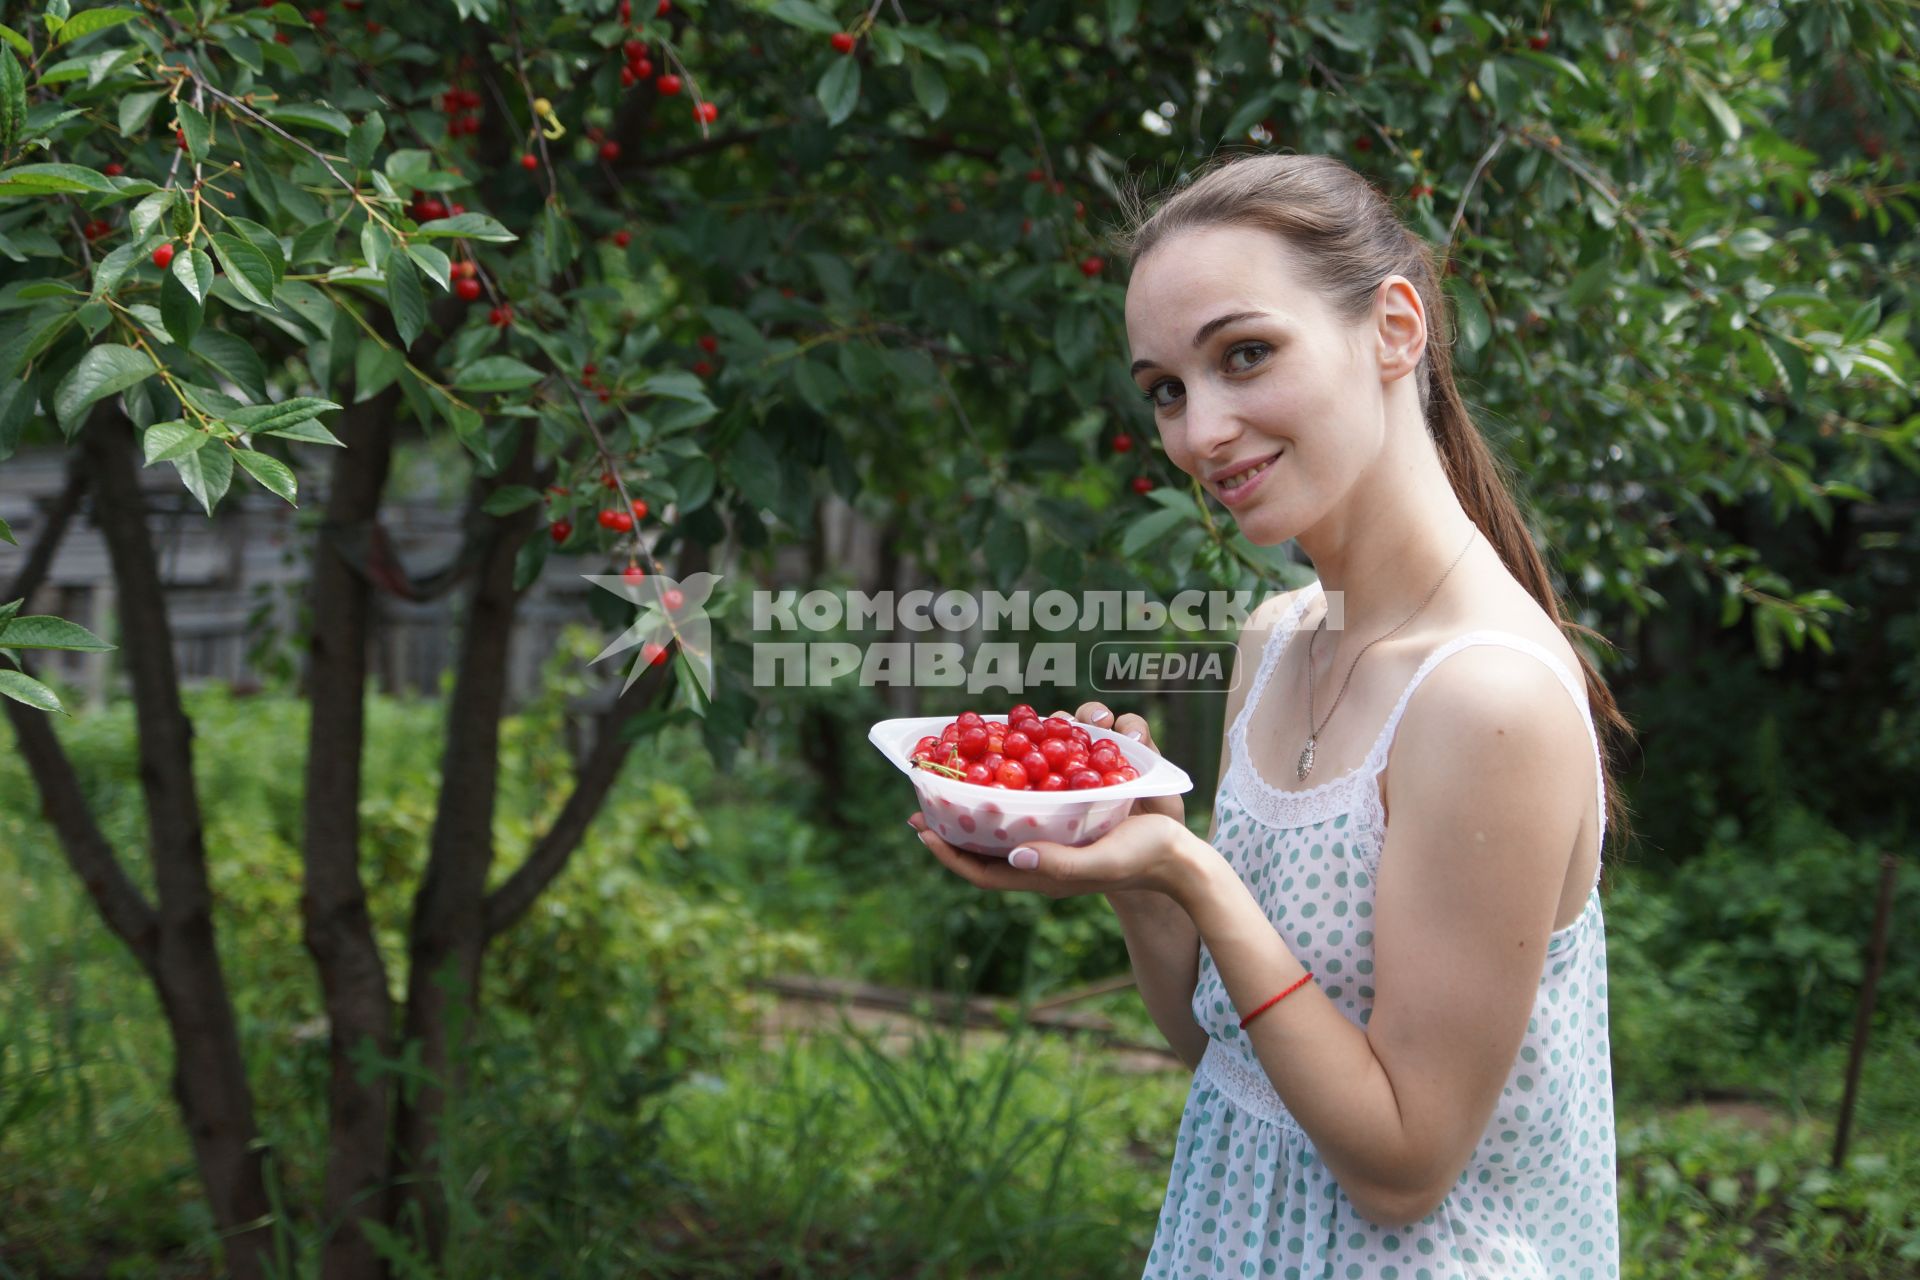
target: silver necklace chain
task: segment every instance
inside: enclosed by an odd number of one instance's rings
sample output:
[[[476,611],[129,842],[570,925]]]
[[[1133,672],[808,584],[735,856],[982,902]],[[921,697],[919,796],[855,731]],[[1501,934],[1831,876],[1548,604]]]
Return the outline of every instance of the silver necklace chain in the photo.
[[[1314,681],[1313,658],[1314,644],[1326,621],[1326,616],[1310,635],[1307,660],[1309,683],[1308,687],[1309,737],[1297,764],[1297,778],[1303,782],[1312,771],[1318,735],[1335,712],[1344,696],[1358,662],[1373,645],[1390,637],[1410,623],[1430,602],[1472,545],[1478,531],[1477,526],[1471,533],[1465,546],[1419,607],[1400,624],[1364,647],[1350,665],[1346,678],[1326,718],[1315,728],[1313,706]]]

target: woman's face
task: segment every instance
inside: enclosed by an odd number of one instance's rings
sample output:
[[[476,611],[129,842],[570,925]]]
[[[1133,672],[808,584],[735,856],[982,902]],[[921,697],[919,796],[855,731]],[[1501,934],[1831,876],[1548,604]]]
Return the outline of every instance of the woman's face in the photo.
[[[1364,327],[1348,327],[1336,318],[1317,295],[1302,286],[1292,253],[1282,239],[1270,233],[1239,227],[1219,227],[1178,232],[1136,263],[1125,303],[1135,385],[1154,397],[1150,406],[1168,456],[1231,510],[1242,532],[1256,545],[1277,545],[1317,523],[1380,452],[1385,431],[1380,370]]]

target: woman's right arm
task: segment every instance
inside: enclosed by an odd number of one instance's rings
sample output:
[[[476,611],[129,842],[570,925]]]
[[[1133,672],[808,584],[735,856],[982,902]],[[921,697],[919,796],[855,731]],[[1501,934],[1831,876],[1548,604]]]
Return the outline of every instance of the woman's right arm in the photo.
[[[1106,894],[1121,924],[1137,987],[1152,1019],[1176,1054],[1191,1070],[1196,1068],[1207,1044],[1208,1034],[1192,1019],[1191,1002],[1198,981],[1199,933],[1186,911],[1165,894],[1143,889]],[[1230,762],[1226,734],[1243,706],[1266,636],[1292,593],[1280,593],[1255,610],[1238,638],[1235,687],[1229,691],[1216,792]],[[1136,801],[1135,812],[1161,812],[1184,822],[1184,803],[1179,795]],[[1154,747],[1145,718],[1130,713],[1121,715],[1112,727],[1122,734],[1137,732],[1143,744]],[[1102,703],[1090,702],[1076,712],[1077,720],[1104,725],[1111,712]],[[1207,839],[1210,845],[1219,826],[1217,805]]]

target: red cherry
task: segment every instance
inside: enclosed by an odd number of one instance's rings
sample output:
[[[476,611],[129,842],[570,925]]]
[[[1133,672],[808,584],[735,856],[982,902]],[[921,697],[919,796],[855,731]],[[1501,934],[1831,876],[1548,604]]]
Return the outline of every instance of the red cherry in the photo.
[[[618,7],[618,13],[620,21],[624,24],[630,23],[631,19],[631,0],[620,0]]]
[[[655,83],[656,90],[663,96],[675,96],[681,91],[681,79],[676,75],[668,73],[660,76]]]
[[[108,176],[120,176],[124,171],[123,166],[118,162],[109,162],[102,167],[102,172]]]
[[[644,519],[648,513],[648,505],[644,499],[635,499],[630,503],[634,519],[639,520]]]
[[[637,565],[628,565],[623,571],[623,579],[630,583],[638,583],[646,577],[644,570]]]
[[[670,0],[660,0],[656,12],[657,16],[663,16],[667,15],[671,8]]]
[[[382,24],[378,21],[369,19],[364,24],[367,34],[376,36],[382,32],[383,28]]]
[[[463,278],[454,282],[454,290],[457,296],[468,302],[477,301],[483,292],[480,282],[474,279]]]
[[[1112,445],[1114,452],[1124,454],[1131,451],[1133,444],[1131,436],[1123,433],[1114,438]]]
[[[623,42],[623,51],[628,61],[637,61],[646,56],[647,46],[645,42],[639,39],[629,38]]]
[[[317,27],[324,27],[328,19],[327,13],[324,9],[315,8],[307,10],[306,17],[310,25]]]
[[[162,270],[166,270],[175,256],[175,248],[170,242],[156,248],[152,254],[153,265]]]
[[[571,534],[573,527],[567,519],[562,519],[553,522],[550,528],[550,535],[555,543],[564,543]]]
[[[610,389],[606,388],[601,388],[596,391],[596,398],[601,403],[609,403],[612,397],[612,393]]]
[[[183,151],[189,148],[182,129],[176,128],[176,136],[177,148]]]
[[[1154,482],[1147,476],[1136,476],[1131,482],[1131,486],[1134,493],[1144,496],[1152,492],[1155,487]]]
[[[621,148],[617,141],[610,140],[600,144],[599,155],[601,159],[610,162],[617,160],[620,156]]]
[[[284,45],[291,45],[291,40],[288,34],[284,32],[276,32],[273,38],[275,42]],[[276,4],[279,1],[275,0]]]
[[[638,77],[633,67],[624,65],[619,72],[620,83],[625,87],[632,87],[637,81]]]
[[[453,216],[457,216],[467,211],[465,206],[461,203],[455,202],[450,207],[450,212]]]
[[[1373,145],[1373,141],[1370,135],[1361,135],[1355,138],[1353,145],[1355,149],[1363,152],[1370,151]]]
[[[986,754],[989,739],[986,731],[978,726],[962,728],[956,743],[957,749],[962,757],[971,760],[978,759]]]
[[[634,521],[630,514],[615,510],[602,510],[598,516],[598,521],[603,528],[623,532],[631,530]]]
[[[691,371],[696,374],[696,376],[704,378],[709,376],[713,373],[713,368],[706,360],[696,361],[691,367]]]
[[[662,598],[665,608],[670,612],[678,611],[684,604],[684,594],[677,588],[670,588],[663,592]]]
[[[610,471],[602,473],[601,482],[604,487],[610,489],[616,488],[618,483],[616,476]]]
[[[965,768],[966,781],[980,785],[990,785],[993,781],[993,771],[988,769],[984,764],[974,763]]]
[[[529,152],[521,156],[520,161],[521,167],[526,170],[531,171],[536,170],[539,166],[539,161],[537,157]]]
[[[666,648],[654,642],[648,642],[642,646],[641,656],[648,666],[655,666],[663,664],[668,658],[669,652]]]
[[[1037,786],[1051,771],[1045,756],[1037,751],[1029,751],[1017,757],[1020,766],[1026,774],[1026,779],[1030,786]]]
[[[496,327],[505,328],[512,322],[512,312],[510,307],[499,306],[490,309],[489,316],[489,323]]]
[[[1068,789],[1079,790],[1096,788],[1102,785],[1100,774],[1090,769],[1077,769],[1067,776]]]
[[[1013,730],[1004,735],[1005,748],[1008,754],[1018,757],[1022,757],[1028,752],[1035,749],[1036,745],[1034,739],[1027,734],[1018,730]]]
[[[1034,789],[1045,792],[1056,792],[1068,788],[1064,777],[1057,772],[1049,772]]]
[[[1127,780],[1121,773],[1116,770],[1101,772],[1101,784],[1107,786],[1118,785]]]
[[[612,242],[618,247],[625,248],[630,244],[632,236],[629,231],[623,229],[615,232],[612,236]]]
[[[1530,37],[1528,41],[1531,48],[1535,50],[1545,50],[1550,40],[1546,32],[1542,31]]]
[[[1047,739],[1071,739],[1073,726],[1067,719],[1062,717],[1052,717],[1043,722],[1043,731]]]
[[[1445,18],[1437,17],[1431,21],[1430,26],[1431,33],[1439,34],[1445,31],[1446,24]]]
[[[698,339],[698,345],[709,354],[716,353],[718,345],[717,335],[707,334]]]
[[[1048,738],[1040,742],[1037,748],[1048,765],[1051,772],[1059,773],[1066,765],[1070,754],[1068,745],[1064,740]]]
[[[597,372],[597,365],[592,362],[587,362],[581,366],[581,373],[584,378],[592,378]]]
[[[842,55],[851,53],[855,46],[855,39],[849,32],[841,31],[833,34],[831,38],[831,46]]]
[[[1032,168],[1027,173],[1026,177],[1029,182],[1037,183],[1044,182],[1046,178],[1045,172],[1039,168]]]
[[[1028,788],[1028,772],[1020,763],[1006,761],[1001,764],[995,772],[995,781],[1011,790],[1023,790]]]
[[[1092,278],[1099,276],[1104,268],[1104,260],[1098,256],[1088,256],[1080,262],[1079,267],[1085,277]]]
[[[628,69],[632,71],[637,81],[651,78],[654,68],[652,62],[647,57],[642,57],[629,64]]]
[[[716,104],[709,101],[696,104],[693,110],[694,118],[698,121],[711,124],[717,120],[718,108]]]

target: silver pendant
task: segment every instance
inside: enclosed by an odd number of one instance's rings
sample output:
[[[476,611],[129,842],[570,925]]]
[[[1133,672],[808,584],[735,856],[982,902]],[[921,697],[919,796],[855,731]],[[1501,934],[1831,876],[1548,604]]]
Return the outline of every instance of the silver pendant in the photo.
[[[1297,770],[1298,779],[1304,781],[1313,767],[1315,750],[1315,740],[1310,737],[1299,759]]]

